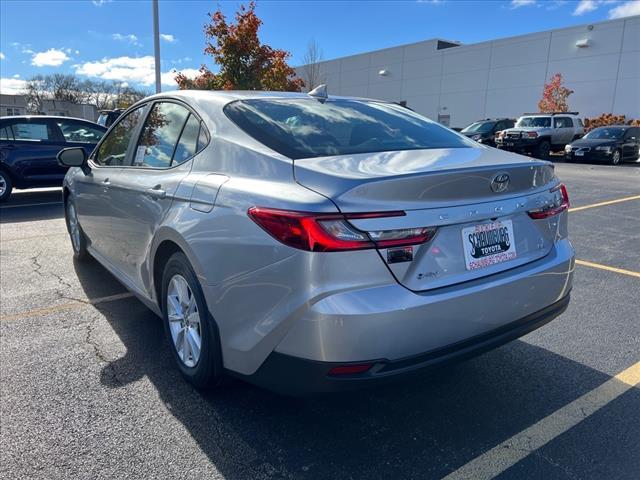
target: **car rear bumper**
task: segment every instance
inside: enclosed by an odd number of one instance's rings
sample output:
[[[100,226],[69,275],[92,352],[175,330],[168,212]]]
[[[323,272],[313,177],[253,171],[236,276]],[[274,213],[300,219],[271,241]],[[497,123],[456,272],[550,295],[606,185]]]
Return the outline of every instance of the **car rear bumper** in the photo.
[[[574,250],[567,238],[557,242],[548,254],[539,260],[486,277],[425,292],[413,292],[397,284],[340,292],[326,297],[306,307],[258,369],[245,377],[251,381],[283,391],[296,391],[299,372],[319,373],[320,379],[312,380],[312,385],[338,382],[342,386],[345,379],[325,378],[329,369],[336,365],[374,363],[376,367],[358,378],[349,378],[359,384],[366,380],[386,377],[478,353],[522,335],[545,323],[560,313],[571,289],[574,266]],[[416,357],[415,365],[407,361]],[[318,391],[329,389],[324,385]]]
[[[366,387],[383,385],[390,382],[413,377],[452,363],[470,358],[514,340],[546,324],[565,311],[569,303],[570,296],[568,292],[564,297],[543,309],[512,322],[479,335],[417,355],[392,361],[383,358],[365,362],[373,365],[365,372],[347,375],[331,375],[331,368],[348,365],[343,362],[326,362],[310,360],[275,352],[270,355],[257,372],[244,378],[253,383],[282,394],[295,395],[344,391]]]

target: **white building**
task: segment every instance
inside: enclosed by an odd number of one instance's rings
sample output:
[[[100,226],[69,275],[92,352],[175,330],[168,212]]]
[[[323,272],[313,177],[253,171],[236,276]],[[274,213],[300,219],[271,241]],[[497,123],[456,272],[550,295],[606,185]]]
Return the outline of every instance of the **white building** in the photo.
[[[436,39],[325,61],[320,64],[319,83],[327,83],[329,94],[367,97],[405,103],[411,108],[431,118],[454,127],[462,127],[478,119],[496,117],[516,117],[525,112],[535,112],[546,81],[556,73],[561,73],[566,86],[575,91],[568,99],[570,110],[579,112],[582,118],[608,113],[623,114],[631,118],[640,118],[640,16],[626,18],[466,45]],[[305,79],[305,67],[298,67],[298,75]]]

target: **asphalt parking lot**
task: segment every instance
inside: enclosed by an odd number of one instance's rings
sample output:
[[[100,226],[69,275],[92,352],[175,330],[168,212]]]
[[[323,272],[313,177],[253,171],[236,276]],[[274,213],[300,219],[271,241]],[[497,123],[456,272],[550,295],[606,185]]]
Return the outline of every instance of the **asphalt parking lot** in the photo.
[[[393,478],[481,478],[636,479],[640,477],[640,183],[640,164],[615,167],[558,163],[557,170],[571,196],[570,232],[578,257],[571,305],[563,315],[539,330],[494,351],[416,381],[347,395],[299,399],[282,397],[234,380],[222,390],[202,394],[183,382],[173,364],[160,321],[95,262],[74,263],[64,224],[59,190],[17,192],[10,202],[0,206],[0,335],[0,477],[5,478],[283,478],[320,479]]]

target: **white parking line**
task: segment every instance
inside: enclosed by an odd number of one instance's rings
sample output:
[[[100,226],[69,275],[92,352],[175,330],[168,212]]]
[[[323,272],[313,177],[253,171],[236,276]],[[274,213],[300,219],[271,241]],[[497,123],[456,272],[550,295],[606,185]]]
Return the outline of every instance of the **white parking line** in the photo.
[[[640,361],[604,383],[517,434],[469,462],[445,477],[444,480],[453,480],[472,479],[477,480],[494,478],[548,443],[578,424],[635,386],[640,385]]]
[[[58,201],[59,202],[42,202],[38,203],[26,204],[8,205],[0,207],[0,210],[8,209],[12,208],[29,207],[35,206],[52,205],[62,205],[62,202]]]

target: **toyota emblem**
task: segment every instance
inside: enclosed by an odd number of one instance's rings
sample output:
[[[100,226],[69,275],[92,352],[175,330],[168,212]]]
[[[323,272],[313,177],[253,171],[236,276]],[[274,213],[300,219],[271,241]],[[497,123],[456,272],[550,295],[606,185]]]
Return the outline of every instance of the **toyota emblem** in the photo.
[[[506,173],[499,173],[494,176],[491,182],[491,188],[493,192],[498,193],[504,192],[507,190],[510,180],[510,176]]]

